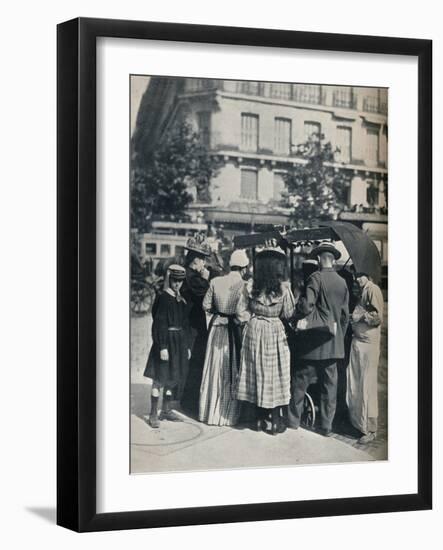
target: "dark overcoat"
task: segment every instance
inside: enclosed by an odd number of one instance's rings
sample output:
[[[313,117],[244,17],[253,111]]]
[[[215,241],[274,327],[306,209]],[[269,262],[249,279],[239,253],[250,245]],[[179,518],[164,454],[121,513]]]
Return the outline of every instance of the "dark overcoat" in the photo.
[[[345,357],[344,339],[349,320],[349,293],[345,280],[332,268],[325,268],[315,272],[308,278],[304,295],[299,300],[297,307],[298,318],[302,318],[310,313],[316,308],[323,318],[328,317],[335,325],[336,329],[335,336],[326,335],[313,331],[300,331],[296,344],[296,354],[298,358],[306,360],[316,360],[341,359]]]
[[[175,389],[177,398],[181,398],[188,373],[188,351],[191,347],[191,337],[189,323],[189,306],[185,300],[178,300],[167,292],[163,292],[156,298],[152,310],[153,323],[152,328],[152,345],[144,372],[144,376],[151,378],[162,386],[170,390]],[[166,362],[161,359],[160,352],[163,348],[168,350],[169,358]]]
[[[206,316],[202,305],[204,297],[209,287],[209,281],[204,278],[196,271],[188,267],[186,270],[186,278],[181,291],[190,306],[189,320],[192,336],[191,353],[191,357],[189,365],[189,371],[181,402],[183,407],[189,412],[193,414],[198,414],[199,399],[206,348],[208,336],[208,331],[206,321]]]

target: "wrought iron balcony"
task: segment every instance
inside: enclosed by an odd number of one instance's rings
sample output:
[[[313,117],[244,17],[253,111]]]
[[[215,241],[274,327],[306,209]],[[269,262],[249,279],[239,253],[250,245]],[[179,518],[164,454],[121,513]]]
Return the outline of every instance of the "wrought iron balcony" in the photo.
[[[379,97],[368,96],[363,99],[363,111],[373,113],[381,114],[386,115],[387,113],[387,102],[381,102]]]
[[[335,90],[333,93],[332,100],[333,106],[336,107],[350,109],[356,109],[357,105],[356,97],[353,92],[353,90],[348,88],[348,89]]]

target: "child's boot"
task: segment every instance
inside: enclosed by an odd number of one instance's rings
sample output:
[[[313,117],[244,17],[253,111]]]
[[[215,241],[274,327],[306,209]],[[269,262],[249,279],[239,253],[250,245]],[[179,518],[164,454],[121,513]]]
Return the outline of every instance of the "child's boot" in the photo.
[[[176,422],[181,420],[172,410],[171,404],[172,402],[172,393],[170,390],[166,390],[164,395],[162,411],[160,415],[160,420],[167,420]]]
[[[148,423],[151,427],[156,429],[160,427],[160,424],[158,416],[158,402],[159,398],[160,397],[151,395],[151,410],[149,418]]]

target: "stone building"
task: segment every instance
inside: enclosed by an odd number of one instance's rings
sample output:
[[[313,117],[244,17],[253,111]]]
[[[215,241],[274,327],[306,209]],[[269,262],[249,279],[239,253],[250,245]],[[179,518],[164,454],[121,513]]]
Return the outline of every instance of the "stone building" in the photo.
[[[196,196],[190,211],[204,211],[206,221],[223,224],[235,231],[252,229],[259,224],[283,224],[287,219],[287,212],[279,204],[284,186],[284,175],[292,163],[304,162],[297,153],[297,147],[314,134],[341,150],[335,154],[334,167],[348,172],[352,179],[348,197],[348,212],[362,213],[380,222],[379,214],[386,214],[387,178],[387,89],[225,80],[160,77],[152,77],[141,102],[133,142],[133,152],[154,147],[174,122],[184,118],[194,125],[211,154],[217,155],[222,162],[221,170],[211,183],[211,204],[201,204]]]

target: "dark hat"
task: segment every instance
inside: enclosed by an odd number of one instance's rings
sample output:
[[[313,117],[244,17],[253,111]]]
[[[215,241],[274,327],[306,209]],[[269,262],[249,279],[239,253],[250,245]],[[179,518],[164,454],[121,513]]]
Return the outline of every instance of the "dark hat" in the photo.
[[[207,241],[206,242],[205,236],[201,234],[198,234],[193,237],[189,238],[184,248],[189,251],[197,255],[204,257],[209,257],[211,254],[211,249]]]
[[[274,246],[270,247],[268,246],[259,251],[257,251],[257,256],[264,257],[272,256],[281,258],[286,256],[285,251],[284,253],[283,249],[278,246]]]
[[[327,252],[333,254],[334,257],[337,261],[341,256],[341,252],[330,242],[322,242],[316,247],[311,251],[310,255],[311,259],[316,257],[323,253]]]
[[[171,278],[178,280],[184,280],[186,275],[186,273],[185,269],[181,266],[177,264],[171,264],[168,269],[170,277]]]

